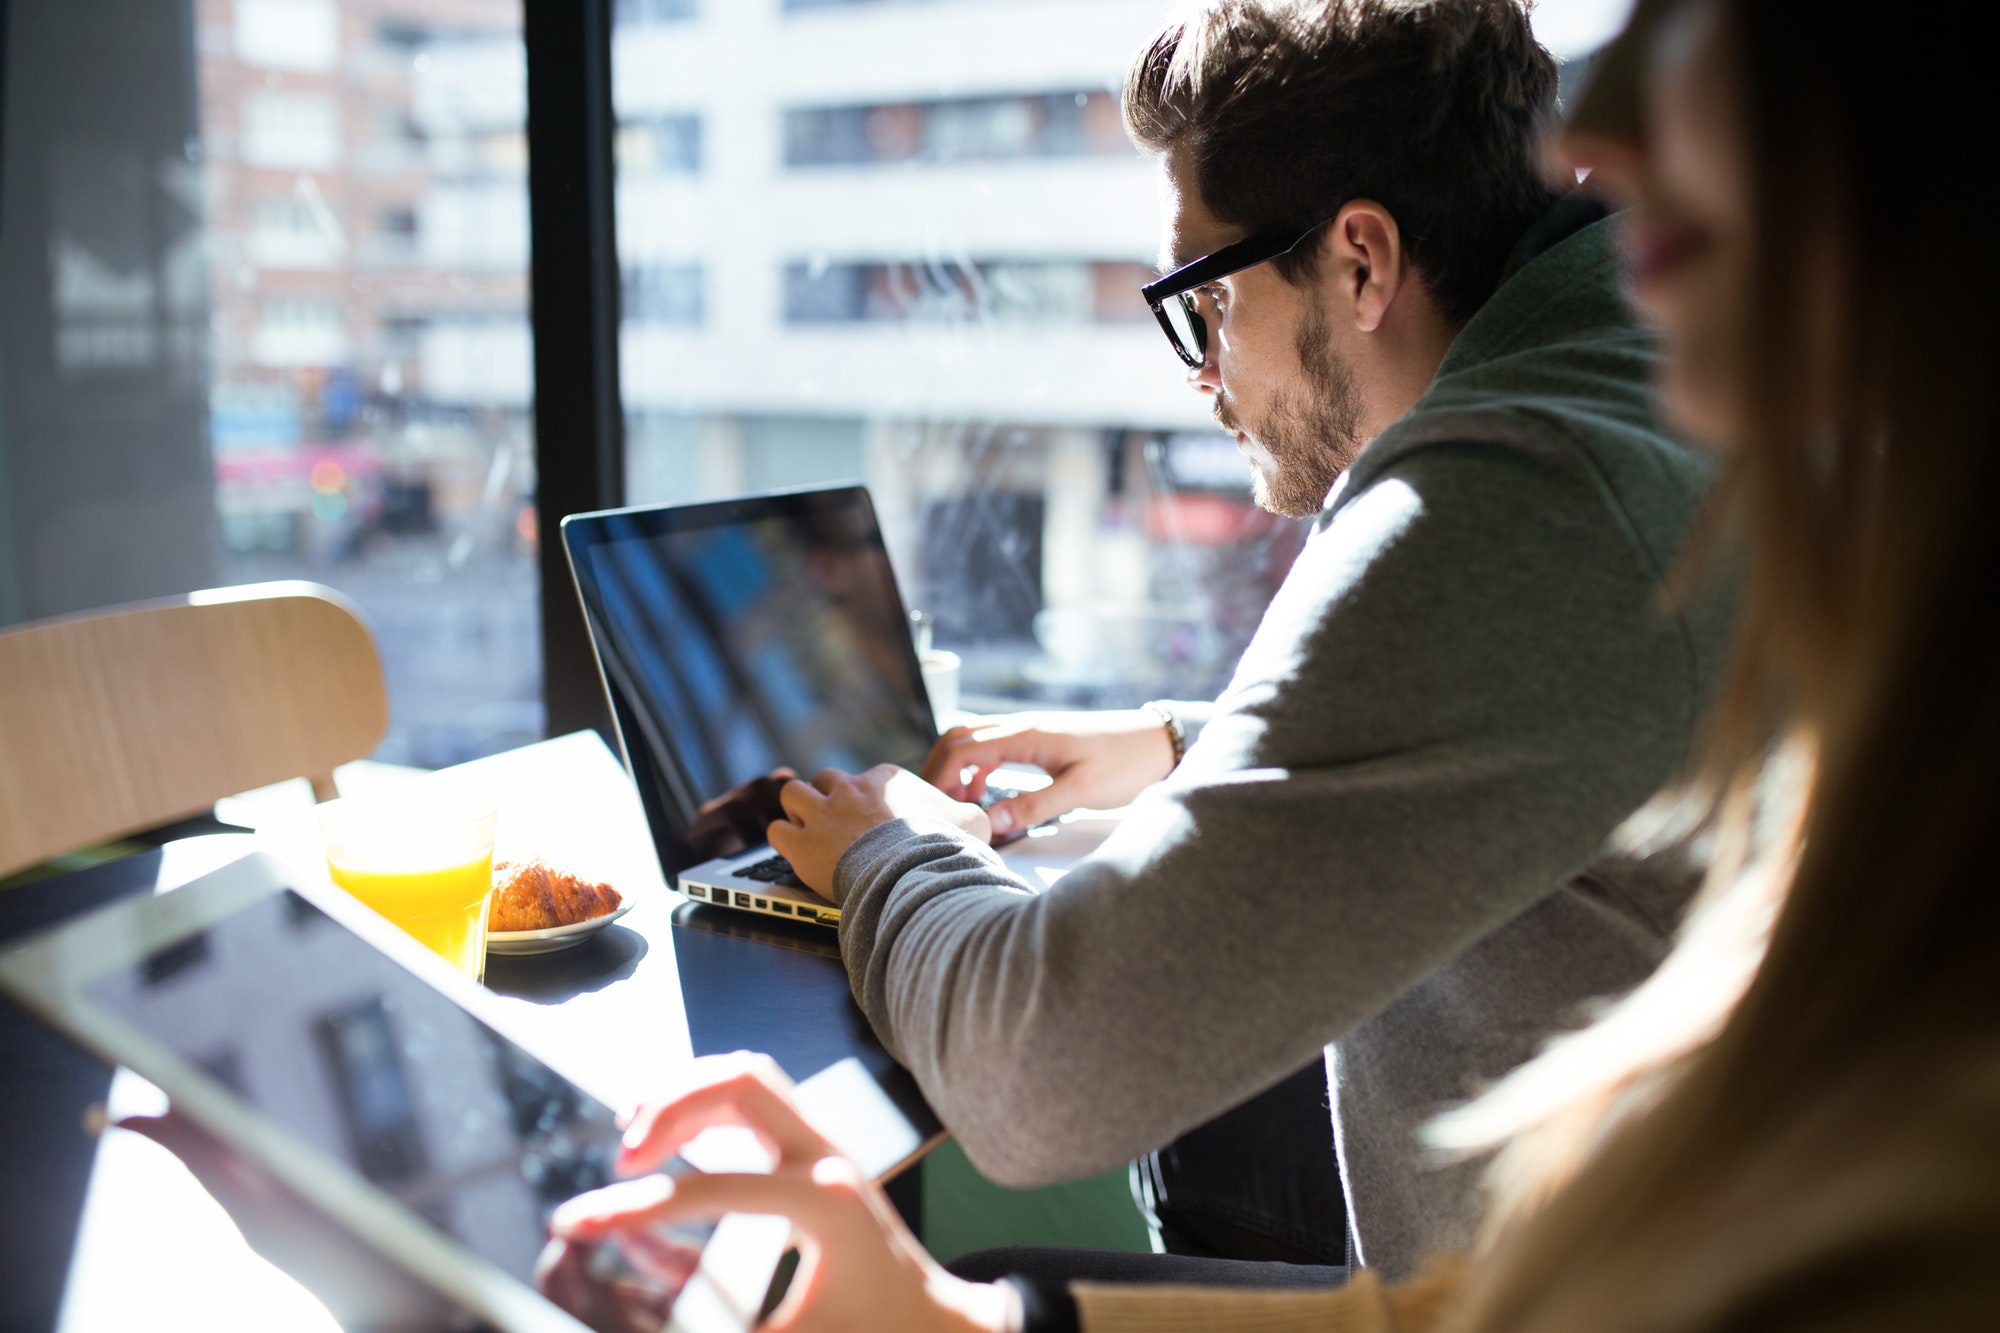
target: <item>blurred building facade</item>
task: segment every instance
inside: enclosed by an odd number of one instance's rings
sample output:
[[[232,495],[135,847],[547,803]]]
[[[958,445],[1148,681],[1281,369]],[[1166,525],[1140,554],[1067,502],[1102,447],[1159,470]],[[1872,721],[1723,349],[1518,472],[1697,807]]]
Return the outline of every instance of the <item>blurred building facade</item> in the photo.
[[[628,492],[632,502],[695,500],[835,480],[864,479],[875,493],[907,600],[934,613],[939,643],[964,655],[967,706],[1101,705],[1220,690],[1302,536],[1249,504],[1247,465],[1213,426],[1138,295],[1157,248],[1155,169],[1125,141],[1117,100],[1127,62],[1166,12],[1160,0],[615,0],[614,60]],[[539,729],[524,73],[518,0],[192,0],[210,318],[208,401],[223,574],[233,580],[303,573],[351,591],[382,638],[396,718],[384,757],[441,764],[527,738]]]
[[[634,498],[687,498],[848,476],[866,479],[876,495],[908,599],[935,613],[941,643],[966,657],[965,699],[988,708],[1030,699],[1091,705],[1218,689],[1294,549],[1294,534],[1248,505],[1246,467],[1212,426],[1139,296],[1157,248],[1155,169],[1125,139],[1117,99],[1126,64],[1164,12],[1157,0],[1006,0],[1002,3],[756,0],[655,13],[620,28],[614,86],[621,123],[620,245],[628,295],[623,365]]]
[[[354,596],[376,631],[388,677],[393,720],[383,757],[422,764],[446,764],[539,735],[541,694],[533,553],[533,449],[526,358],[487,377],[514,385],[505,395],[468,394],[466,331],[498,326],[524,341],[528,308],[526,156],[518,0],[192,0],[210,300],[208,405],[223,573],[229,581],[298,576],[321,580]],[[486,99],[504,114],[436,92],[433,61],[463,50],[507,52]]]

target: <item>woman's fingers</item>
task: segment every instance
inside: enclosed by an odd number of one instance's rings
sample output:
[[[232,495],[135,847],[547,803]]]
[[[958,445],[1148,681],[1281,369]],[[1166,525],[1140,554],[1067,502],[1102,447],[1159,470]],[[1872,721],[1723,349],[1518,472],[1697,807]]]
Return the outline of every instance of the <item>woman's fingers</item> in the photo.
[[[551,1217],[550,1229],[557,1237],[577,1241],[594,1241],[678,1222],[707,1221],[731,1213],[786,1217],[810,1240],[842,1235],[854,1227],[854,1209],[867,1207],[857,1167],[834,1155],[814,1162],[797,1164],[769,1173],[691,1173],[672,1178],[661,1176],[616,1183],[564,1202]]]
[[[790,1082],[768,1057],[743,1054],[699,1060],[691,1072],[698,1084],[677,1096],[639,1109],[626,1129],[616,1166],[621,1175],[636,1175],[656,1169],[704,1130],[718,1126],[743,1126],[752,1130],[779,1162],[816,1159],[834,1151],[829,1142],[806,1120],[789,1097]]]
[[[699,1245],[675,1240],[652,1229],[642,1229],[622,1234],[617,1243],[621,1253],[639,1276],[656,1287],[676,1294],[697,1268],[700,1257]]]
[[[557,1207],[550,1216],[550,1232],[557,1237],[582,1241],[591,1241],[644,1225],[661,1216],[675,1192],[676,1179],[665,1175],[655,1175],[632,1180],[619,1181],[571,1198]]]

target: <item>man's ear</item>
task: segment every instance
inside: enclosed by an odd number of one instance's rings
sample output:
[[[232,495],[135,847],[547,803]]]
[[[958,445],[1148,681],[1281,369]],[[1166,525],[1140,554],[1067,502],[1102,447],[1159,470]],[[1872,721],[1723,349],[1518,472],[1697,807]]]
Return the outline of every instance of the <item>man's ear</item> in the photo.
[[[1409,272],[1398,223],[1385,207],[1365,198],[1348,202],[1328,225],[1321,240],[1324,277],[1331,279],[1338,299],[1347,309],[1358,332],[1371,333],[1378,330],[1407,278]]]

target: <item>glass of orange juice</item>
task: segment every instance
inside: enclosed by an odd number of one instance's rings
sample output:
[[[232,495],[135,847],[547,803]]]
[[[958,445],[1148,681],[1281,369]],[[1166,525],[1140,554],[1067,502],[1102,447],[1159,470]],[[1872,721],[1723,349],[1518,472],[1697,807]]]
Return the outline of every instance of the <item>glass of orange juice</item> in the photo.
[[[341,798],[319,806],[319,822],[331,877],[338,885],[477,981],[483,977],[496,815],[493,798],[477,791],[423,779],[390,795]]]

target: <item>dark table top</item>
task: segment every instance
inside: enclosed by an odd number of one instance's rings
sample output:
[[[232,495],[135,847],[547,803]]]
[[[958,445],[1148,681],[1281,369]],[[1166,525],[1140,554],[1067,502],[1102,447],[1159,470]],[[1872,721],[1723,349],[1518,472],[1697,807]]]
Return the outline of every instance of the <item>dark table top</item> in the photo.
[[[509,1000],[517,1038],[537,1049],[563,1052],[563,1069],[613,1105],[642,1098],[691,1056],[750,1050],[770,1054],[800,1086],[800,1097],[816,1123],[874,1176],[887,1178],[921,1153],[942,1131],[910,1078],[882,1049],[853,1003],[832,931],[689,903],[663,886],[637,806],[619,765],[593,733],[578,733],[464,767],[492,779],[501,794],[502,841],[573,859],[622,887],[634,910],[575,950],[536,957],[489,957],[486,983]],[[83,1205],[98,1144],[86,1127],[87,1113],[106,1099],[112,1071],[0,997],[0,1252],[6,1255],[7,1280],[0,1283],[0,1328],[52,1325],[70,1271],[93,1242]],[[0,893],[0,948],[28,933],[125,895],[178,885],[284,837],[204,837]]]

